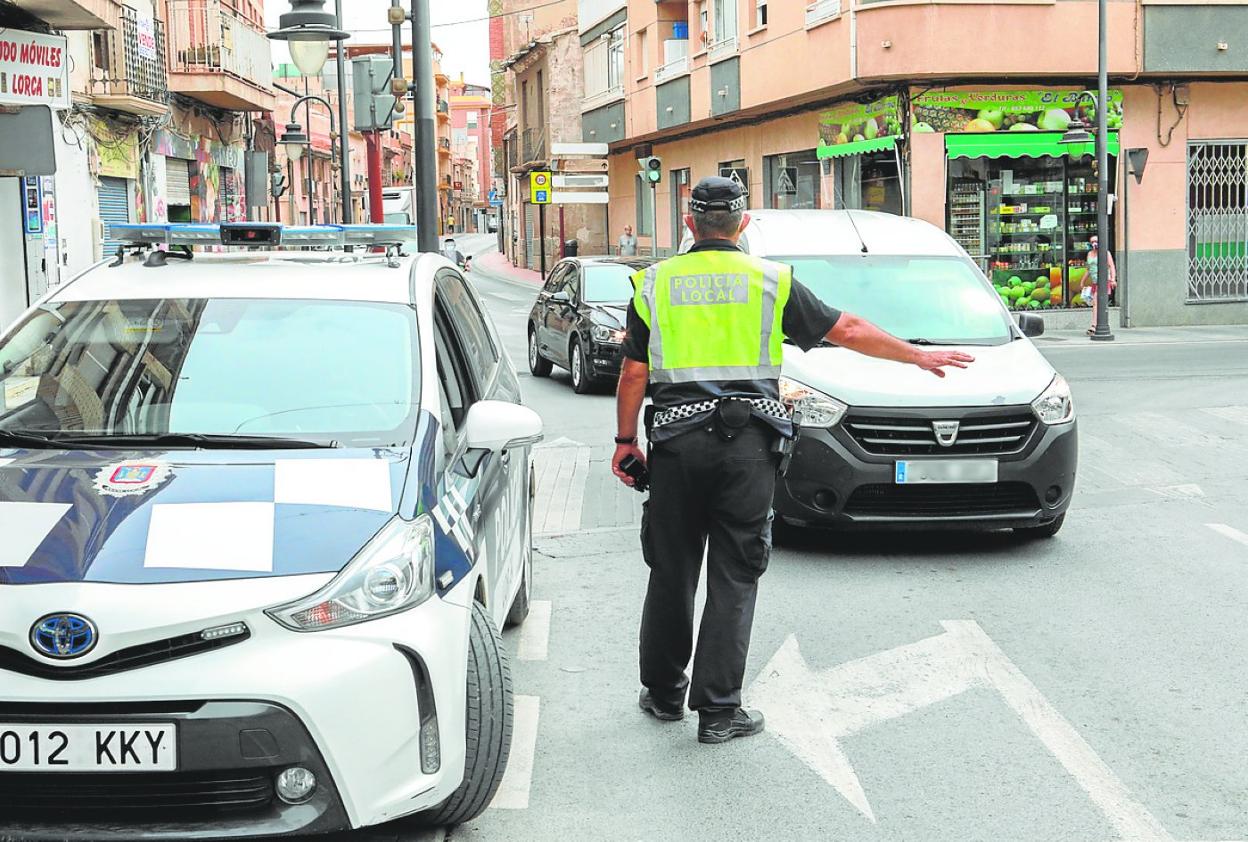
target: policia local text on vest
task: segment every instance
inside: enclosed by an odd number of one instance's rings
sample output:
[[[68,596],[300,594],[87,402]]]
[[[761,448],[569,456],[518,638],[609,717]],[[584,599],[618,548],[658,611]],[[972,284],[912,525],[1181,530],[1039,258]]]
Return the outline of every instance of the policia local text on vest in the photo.
[[[762,732],[763,714],[739,707],[759,579],[770,555],[772,500],[785,443],[794,437],[793,420],[778,398],[784,340],[808,350],[825,338],[851,350],[921,367],[943,376],[943,366],[965,367],[973,358],[957,352],[923,351],[821,301],[795,279],[789,267],[742,253],[735,244],[748,222],[742,189],[729,179],[707,177],[694,186],[687,222],[697,241],[689,253],[666,260],[634,275],[617,403],[618,425],[613,471],[627,485],[636,482],[620,465],[630,458],[648,468],[650,496],[644,505],[641,545],[650,576],[640,630],[641,710],[665,722],[683,718],[686,703],[700,714],[698,739],[709,744]],[[692,653],[694,602],[704,551],[707,559],[707,597],[696,654]],[[648,383],[652,383],[653,407],[648,430],[649,460],[637,444],[638,419]],[[685,671],[693,654],[692,682]]]

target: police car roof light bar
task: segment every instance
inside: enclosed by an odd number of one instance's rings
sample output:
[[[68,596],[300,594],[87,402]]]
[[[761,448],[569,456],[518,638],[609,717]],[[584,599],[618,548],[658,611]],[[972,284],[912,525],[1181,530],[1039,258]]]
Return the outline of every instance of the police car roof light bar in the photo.
[[[133,224],[109,224],[109,237],[130,246],[155,245],[174,246],[213,245],[275,248],[281,247],[397,246],[416,239],[416,226],[392,225],[364,225],[284,226],[274,223],[172,224],[131,223]]]

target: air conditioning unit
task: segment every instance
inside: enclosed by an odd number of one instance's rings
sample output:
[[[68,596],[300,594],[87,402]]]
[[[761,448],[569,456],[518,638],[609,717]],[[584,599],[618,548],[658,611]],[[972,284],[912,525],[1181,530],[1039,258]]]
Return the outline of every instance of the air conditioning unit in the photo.
[[[682,59],[688,56],[688,39],[671,39],[663,41],[663,53],[664,57],[663,64],[669,64]]]

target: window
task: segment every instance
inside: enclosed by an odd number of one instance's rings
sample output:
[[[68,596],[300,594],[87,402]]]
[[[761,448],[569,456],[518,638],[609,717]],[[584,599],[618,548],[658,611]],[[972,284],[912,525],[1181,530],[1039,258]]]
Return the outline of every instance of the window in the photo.
[[[462,428],[469,407],[473,401],[467,370],[467,366],[442,300],[439,295],[435,300],[435,332],[436,362],[443,404],[442,411],[442,424],[445,450],[449,455],[456,449],[457,437],[453,432]]]
[[[551,271],[543,288],[543,291],[548,294],[553,294],[559,290],[564,282],[564,275],[571,265],[570,263],[560,263]]]
[[[545,105],[544,101],[545,93],[545,89],[543,75],[543,71],[539,69],[536,75],[537,121],[536,119],[535,127],[541,128],[545,126]]]
[[[637,215],[635,229],[637,236],[653,236],[652,216],[655,190],[638,174],[635,178],[636,198],[636,211]]]
[[[698,7],[699,32],[701,40],[704,46],[710,41],[710,35],[708,5],[708,0],[700,0]]]
[[[756,12],[755,27],[761,27],[766,26],[768,22],[768,5],[767,0],[756,0]]]
[[[607,85],[610,90],[623,85],[624,67],[624,43],[625,27],[621,25],[609,33],[607,44]]]
[[[1241,142],[1216,142],[1190,142],[1188,148],[1188,209],[1187,230],[1188,252],[1188,301],[1248,301],[1248,144]]]
[[[466,122],[467,128],[472,129],[478,128],[478,112],[474,109],[466,111]]]
[[[714,0],[715,4],[714,11],[714,42],[718,44],[730,41],[737,36],[737,0]]]
[[[763,157],[764,206],[773,209],[816,209],[821,207],[821,166],[814,149],[806,151]]]
[[[689,212],[689,203],[691,196],[691,169],[686,168],[671,170],[671,177],[672,191],[671,196],[672,232],[672,244],[673,248],[677,247],[686,230],[684,219]]]
[[[475,299],[462,278],[457,274],[445,269],[436,277],[437,291],[453,324],[479,396],[484,394],[492,379],[499,357],[488,327]]]
[[[406,305],[340,301],[176,298],[156,300],[73,301],[48,304],[34,313],[0,348],[0,426],[42,433],[155,436],[169,434],[253,435],[339,442],[346,446],[386,446],[412,439],[418,406],[420,358],[414,314]]]
[[[604,264],[585,268],[584,299],[587,303],[621,303],[629,301],[633,296],[633,287],[631,277],[635,270],[631,267],[620,264]]]
[[[636,48],[635,65],[637,69],[636,74],[638,78],[645,76],[648,72],[649,67],[648,62],[648,29],[640,29],[636,34]]]
[[[584,82],[585,96],[589,98],[603,94],[610,90],[622,89],[624,70],[624,42],[625,26],[620,26],[588,44],[582,51],[585,77]]]

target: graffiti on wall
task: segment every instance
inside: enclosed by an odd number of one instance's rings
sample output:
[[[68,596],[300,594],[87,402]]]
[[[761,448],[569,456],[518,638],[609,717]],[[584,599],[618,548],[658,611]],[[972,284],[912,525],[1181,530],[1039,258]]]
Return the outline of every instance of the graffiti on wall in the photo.
[[[189,160],[189,181],[191,200],[191,216],[194,221],[207,223],[245,220],[246,213],[243,192],[239,187],[236,173],[242,169],[244,156],[242,148],[223,144],[202,136],[190,138],[162,130],[156,133],[152,150],[161,155]]]

